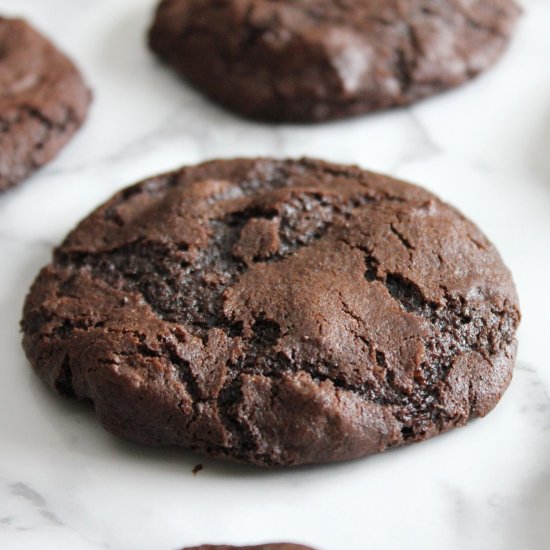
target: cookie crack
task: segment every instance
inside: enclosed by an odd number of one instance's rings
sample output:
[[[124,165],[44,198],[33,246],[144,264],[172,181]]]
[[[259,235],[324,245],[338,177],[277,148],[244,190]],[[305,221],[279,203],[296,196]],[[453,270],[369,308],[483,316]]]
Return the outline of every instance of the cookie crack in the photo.
[[[404,236],[402,232],[399,231],[393,223],[390,224],[390,229],[392,233],[396,236],[404,247],[409,253],[410,259],[412,262],[412,253],[415,249],[415,248],[408,239]]]
[[[243,400],[242,387],[243,383],[242,372],[224,385],[216,400],[222,421],[225,427],[233,437],[237,439],[236,443],[228,447],[218,446],[218,448],[240,453],[245,456],[249,453],[255,453],[258,448],[258,441],[251,429],[246,424],[243,418],[239,420],[237,410]]]
[[[60,247],[55,253],[55,262],[75,272],[82,269],[89,271],[92,277],[96,277],[126,292],[137,292],[161,320],[189,324],[192,332],[205,341],[209,329],[218,327],[231,336],[239,336],[241,331],[237,325],[225,316],[223,309],[223,292],[237,281],[247,269],[247,265],[235,255],[234,248],[245,226],[253,218],[279,219],[280,249],[262,262],[278,261],[294,253],[300,248],[322,238],[336,223],[345,223],[355,209],[378,200],[370,195],[360,194],[354,195],[343,201],[336,200],[334,196],[319,193],[299,192],[288,202],[283,203],[278,213],[272,208],[259,208],[253,205],[208,221],[212,231],[209,244],[192,264],[186,260],[186,252],[179,243],[139,238],[105,250],[93,251]],[[109,209],[105,214],[116,226],[123,222]],[[210,272],[215,278],[205,277]],[[378,197],[381,202],[386,197]]]

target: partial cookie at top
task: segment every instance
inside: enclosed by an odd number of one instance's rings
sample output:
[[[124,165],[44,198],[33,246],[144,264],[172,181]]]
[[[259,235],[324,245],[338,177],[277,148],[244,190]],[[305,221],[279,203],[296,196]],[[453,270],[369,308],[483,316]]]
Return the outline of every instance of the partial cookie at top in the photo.
[[[37,169],[52,159],[69,140],[84,121],[90,101],[91,95],[75,65],[49,41],[23,20],[0,18],[0,192],[20,182]]]
[[[149,35],[149,44],[153,51],[210,98],[245,116],[277,122],[289,121],[308,122],[330,120],[408,104],[463,83],[492,66],[506,47],[519,14],[519,9],[513,0],[281,0],[162,0]]]
[[[348,460],[428,438],[486,414],[495,406],[511,380],[516,350],[515,334],[520,315],[513,280],[492,244],[470,221],[430,193],[418,187],[357,168],[309,160],[240,159],[210,162],[153,178],[123,190],[79,224],[55,252],[52,263],[41,271],[27,297],[22,325],[25,351],[37,373],[60,394],[92,401],[103,427],[120,436],[152,445],[179,445],[216,457],[268,466]]]

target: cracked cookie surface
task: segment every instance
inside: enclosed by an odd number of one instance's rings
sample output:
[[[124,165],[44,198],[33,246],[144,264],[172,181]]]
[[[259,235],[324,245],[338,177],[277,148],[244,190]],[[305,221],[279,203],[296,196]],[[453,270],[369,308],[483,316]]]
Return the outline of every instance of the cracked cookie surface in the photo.
[[[518,6],[511,0],[266,0],[163,0],[159,5],[149,36],[149,45],[154,52],[199,89],[224,106],[246,116],[277,122],[289,121],[306,122],[325,121],[408,104],[463,83],[493,65],[507,45],[519,14]]]
[[[210,455],[268,466],[346,460],[424,439],[488,413],[495,406],[511,380],[516,350],[515,334],[520,316],[513,280],[490,241],[460,213],[421,188],[377,174],[314,160],[239,159],[211,162],[155,177],[123,190],[79,224],[55,252],[52,263],[42,270],[27,297],[22,325],[25,351],[37,373],[60,394],[92,401],[101,423],[111,432],[143,443],[184,446]]]
[[[52,159],[69,140],[84,121],[90,101],[91,95],[74,64],[45,38],[23,20],[0,17],[0,192],[19,183],[37,169]]]

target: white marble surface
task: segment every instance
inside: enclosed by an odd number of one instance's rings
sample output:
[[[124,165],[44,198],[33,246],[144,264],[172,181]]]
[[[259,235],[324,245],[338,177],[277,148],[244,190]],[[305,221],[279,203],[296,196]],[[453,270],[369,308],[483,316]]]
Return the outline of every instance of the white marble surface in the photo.
[[[144,34],[155,0],[0,0],[0,13],[25,15],[74,55],[94,90],[95,98],[88,123],[60,157],[18,189],[0,196],[0,549],[65,549],[168,550],[200,542],[248,543],[272,540],[291,540],[315,545],[321,550],[481,549],[486,550],[544,550],[550,546],[550,311],[550,0],[523,0],[526,13],[510,51],[493,71],[468,86],[425,102],[413,108],[315,127],[269,126],[242,121],[209,104],[155,62],[144,46]],[[118,189],[148,175],[211,157],[242,155],[298,156],[304,154],[349,162],[421,183],[464,211],[479,224],[500,249],[517,282],[524,315],[517,368],[512,385],[499,406],[486,419],[423,444],[347,464],[279,471],[267,471],[216,463],[180,450],[153,450],[122,442],[103,431],[88,408],[56,397],[33,375],[21,350],[18,323],[25,292],[40,267],[47,262],[53,245],[84,215]],[[200,461],[205,467],[196,477],[190,471]]]

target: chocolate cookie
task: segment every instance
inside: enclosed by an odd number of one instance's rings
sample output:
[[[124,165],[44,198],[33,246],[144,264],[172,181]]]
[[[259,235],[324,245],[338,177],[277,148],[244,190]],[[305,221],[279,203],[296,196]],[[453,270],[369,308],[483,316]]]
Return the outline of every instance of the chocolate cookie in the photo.
[[[478,229],[455,210],[421,188],[377,174],[313,160],[239,160],[210,162],[152,178],[122,191],[83,221],[55,252],[53,262],[42,270],[27,297],[22,325],[25,351],[38,374],[60,394],[93,401],[100,422],[112,433],[147,444],[184,446],[210,455],[267,466],[347,460],[427,438],[490,412],[510,382],[516,351],[515,333],[520,317],[514,284],[494,247]]]
[[[315,550],[310,547],[300,545],[284,543],[276,543],[274,544],[266,544],[254,546],[243,546],[213,545],[205,545],[183,548],[182,550],[256,550]]]
[[[324,121],[407,104],[463,83],[490,67],[505,49],[520,11],[512,0],[280,0],[162,0],[149,35],[150,48],[172,67],[215,101],[245,116],[272,121]]]
[[[91,96],[76,67],[71,61],[25,21],[18,19],[8,19],[0,17],[0,192],[16,184],[53,158],[69,140],[85,119]]]

